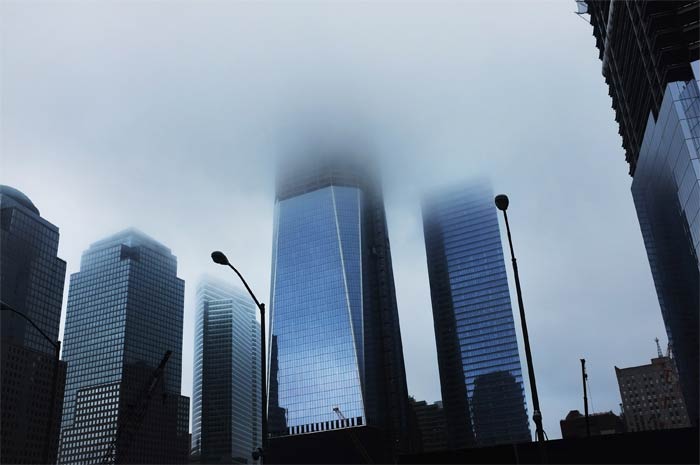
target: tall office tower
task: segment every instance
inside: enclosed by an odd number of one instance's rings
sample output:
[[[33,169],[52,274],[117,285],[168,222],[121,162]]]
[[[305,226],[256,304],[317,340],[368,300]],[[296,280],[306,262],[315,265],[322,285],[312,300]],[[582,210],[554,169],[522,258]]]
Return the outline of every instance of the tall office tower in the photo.
[[[700,65],[698,17],[700,9],[700,1],[585,0],[602,62],[602,71],[608,85],[632,179],[632,193],[668,337],[672,342],[681,383],[692,422],[697,425],[700,360],[698,347],[700,300],[700,164],[698,156],[700,149]]]
[[[483,180],[453,189],[449,189],[427,197],[423,203],[423,221],[443,403],[447,418],[449,448],[465,447],[473,444],[484,445],[530,441],[531,437],[528,423],[521,369],[497,214],[490,186]]]
[[[361,426],[376,427],[387,435],[388,450],[403,451],[408,445],[408,396],[386,220],[380,185],[371,163],[352,158],[329,156],[282,162],[278,173],[274,223],[271,296],[271,353],[277,357],[268,364],[277,379],[270,379],[270,426],[272,435],[294,435]]]
[[[188,460],[189,436],[187,429],[189,399],[180,395],[184,292],[184,282],[177,277],[177,260],[168,248],[137,230],[129,229],[92,244],[82,255],[80,271],[71,275],[65,329],[64,357],[68,364],[61,432],[59,463],[92,464],[108,462],[121,463],[183,463]]]
[[[0,357],[1,372],[0,383],[1,388],[0,459],[5,463],[39,463],[46,459],[53,463],[56,457],[65,373],[65,364],[58,361],[56,348],[51,343],[58,344],[59,328],[66,263],[57,256],[59,236],[58,228],[41,217],[39,211],[26,195],[11,187],[0,185],[0,297],[2,304],[0,331],[1,350]],[[39,329],[14,312],[15,311],[30,319]]]
[[[197,307],[195,329],[192,450],[194,455],[198,455],[201,463],[252,463],[252,451],[261,446],[260,325],[256,320],[257,307],[246,292],[213,278],[205,277],[199,284],[197,291]]]
[[[650,364],[626,368],[615,368],[624,411],[624,416],[628,431],[637,431],[679,428],[691,426],[678,380],[676,367],[669,354],[652,359]]]

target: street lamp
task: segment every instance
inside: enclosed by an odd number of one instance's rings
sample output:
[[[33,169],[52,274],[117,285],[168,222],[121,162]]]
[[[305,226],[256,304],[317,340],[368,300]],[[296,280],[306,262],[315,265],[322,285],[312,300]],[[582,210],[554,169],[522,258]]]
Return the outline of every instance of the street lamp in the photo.
[[[498,209],[503,211],[507,232],[514,273],[523,337],[531,391],[533,403],[533,418],[536,428],[536,434],[538,442],[544,442],[544,433],[542,423],[542,416],[540,410],[531,352],[522,296],[516,259],[514,253],[510,229],[506,211],[510,202],[506,195],[500,194],[495,197],[495,203]]]
[[[21,317],[31,324],[54,348],[55,352],[55,360],[52,378],[52,388],[50,398],[50,412],[47,424],[46,439],[42,453],[43,463],[48,464],[49,462],[49,454],[55,409],[55,401],[57,386],[58,370],[60,362],[60,341],[55,342],[44,333],[28,316],[5,303],[0,301],[0,309],[3,311],[10,311]]]
[[[265,336],[266,332],[265,325],[265,303],[260,303],[239,271],[235,267],[231,265],[225,254],[219,251],[214,251],[211,255],[212,260],[217,264],[228,266],[237,274],[257,306],[260,312],[261,324],[261,369],[262,425],[262,447],[253,452],[253,458],[263,461],[264,453],[267,447],[267,403],[266,380],[266,347]]]

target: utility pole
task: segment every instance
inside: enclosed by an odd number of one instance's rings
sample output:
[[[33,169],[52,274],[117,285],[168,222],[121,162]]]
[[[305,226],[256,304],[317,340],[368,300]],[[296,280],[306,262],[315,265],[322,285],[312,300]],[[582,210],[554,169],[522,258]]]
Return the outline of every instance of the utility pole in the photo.
[[[543,446],[545,438],[536,382],[527,326],[517,264],[507,215],[506,211],[510,201],[506,195],[501,194],[496,196],[494,200],[496,205],[499,210],[503,211],[510,251],[511,255],[519,309],[527,365],[533,406],[533,420],[535,424],[537,441]],[[544,446],[542,449],[544,458],[545,451]]]
[[[585,359],[580,359],[581,363],[583,390],[584,407],[587,437],[591,436],[590,430],[589,415],[587,393],[587,389],[586,385],[587,381],[587,374],[585,368]]]
[[[214,251],[211,255],[212,260],[217,264],[230,267],[238,276],[258,308],[260,313],[261,331],[261,345],[260,349],[261,353],[261,374],[262,426],[262,445],[252,452],[252,458],[261,464],[264,463],[264,455],[267,450],[268,436],[267,388],[266,359],[266,335],[265,312],[265,303],[260,303],[242,275],[229,261],[225,254],[220,251]]]
[[[39,326],[26,315],[7,304],[0,301],[0,310],[6,311],[10,311],[24,319],[34,327],[54,348],[54,363],[52,377],[50,400],[50,412],[48,417],[45,441],[43,448],[42,455],[43,463],[49,463],[50,449],[54,418],[57,414],[56,410],[56,396],[58,375],[60,366],[60,352],[61,342],[52,340]]]

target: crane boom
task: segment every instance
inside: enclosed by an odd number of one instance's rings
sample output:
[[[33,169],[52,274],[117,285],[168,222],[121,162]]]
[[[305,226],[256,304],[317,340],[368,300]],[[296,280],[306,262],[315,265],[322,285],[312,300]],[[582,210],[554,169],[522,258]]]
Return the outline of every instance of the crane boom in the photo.
[[[354,446],[360,453],[364,459],[366,463],[370,464],[373,463],[371,458],[362,444],[356,436],[352,428],[347,428],[348,433],[350,436]],[[341,411],[339,407],[335,406],[332,410],[336,413],[340,420],[346,420],[346,418]]]
[[[131,405],[123,414],[119,416],[117,423],[117,430],[104,455],[102,463],[107,464],[116,463],[116,449],[118,441],[124,436],[124,440],[121,444],[128,445],[132,437],[138,430],[144,418],[153,393],[158,383],[161,379],[166,365],[173,351],[167,350],[158,366],[153,372],[147,384],[136,401],[136,404]]]

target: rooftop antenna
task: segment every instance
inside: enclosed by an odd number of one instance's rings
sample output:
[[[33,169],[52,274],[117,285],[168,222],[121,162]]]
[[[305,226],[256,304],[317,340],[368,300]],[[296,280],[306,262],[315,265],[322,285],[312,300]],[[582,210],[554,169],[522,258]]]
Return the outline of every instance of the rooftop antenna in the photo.
[[[663,356],[662,350],[661,349],[659,341],[659,337],[655,338],[655,342],[656,342],[658,358],[662,358]]]

